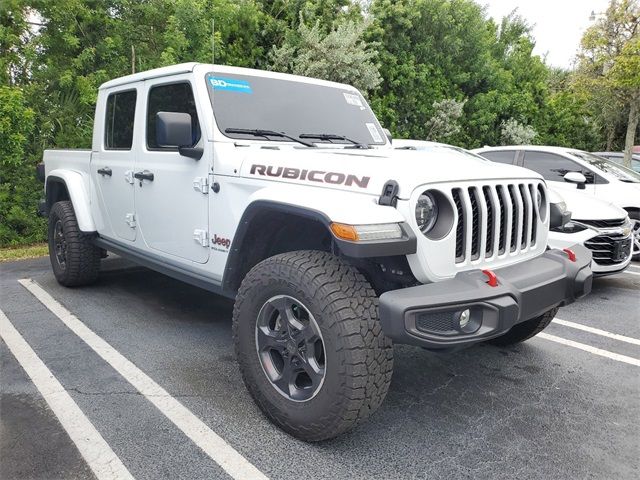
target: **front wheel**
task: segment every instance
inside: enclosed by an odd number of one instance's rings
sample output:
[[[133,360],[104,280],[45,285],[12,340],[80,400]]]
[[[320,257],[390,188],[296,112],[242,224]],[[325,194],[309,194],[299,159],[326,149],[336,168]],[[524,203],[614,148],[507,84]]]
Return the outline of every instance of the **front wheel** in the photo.
[[[371,286],[358,270],[331,254],[317,251],[297,251],[274,256],[256,265],[245,277],[237,295],[233,317],[233,329],[236,353],[245,384],[257,404],[268,418],[291,435],[306,441],[319,441],[334,437],[352,428],[371,414],[380,406],[387,392],[392,374],[392,343],[383,335],[378,318],[378,300]]]
[[[489,340],[486,342],[497,346],[507,346],[525,341],[533,337],[544,330],[551,322],[557,313],[558,308],[556,307],[537,317],[515,325],[506,333],[493,339]]]

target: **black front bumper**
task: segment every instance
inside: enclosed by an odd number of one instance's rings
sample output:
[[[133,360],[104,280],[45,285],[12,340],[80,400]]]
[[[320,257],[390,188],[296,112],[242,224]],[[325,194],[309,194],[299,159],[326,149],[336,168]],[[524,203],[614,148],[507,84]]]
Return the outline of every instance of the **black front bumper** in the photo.
[[[380,296],[380,319],[384,333],[396,343],[416,345],[431,349],[448,349],[468,346],[503,334],[516,324],[536,317],[553,308],[569,304],[590,292],[592,283],[591,252],[582,245],[574,245],[571,249],[576,255],[575,261],[571,261],[565,252],[558,250],[549,250],[537,258],[494,271],[499,284],[495,287],[489,286],[487,275],[479,270],[461,272],[452,279],[440,282],[386,292]],[[461,326],[460,317],[468,309],[467,324]]]

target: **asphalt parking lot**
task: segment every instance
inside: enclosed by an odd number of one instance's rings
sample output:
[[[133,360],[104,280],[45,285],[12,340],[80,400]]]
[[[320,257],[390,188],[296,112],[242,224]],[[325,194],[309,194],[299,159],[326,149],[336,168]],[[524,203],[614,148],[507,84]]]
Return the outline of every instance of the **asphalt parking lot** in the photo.
[[[417,348],[396,346],[395,371],[388,397],[375,416],[351,433],[321,444],[305,444],[279,431],[262,416],[243,386],[234,359],[230,325],[232,302],[113,257],[104,261],[102,278],[94,286],[69,290],[55,283],[47,258],[0,264],[0,370],[0,478],[71,479],[96,478],[89,464],[102,466],[101,478],[173,479],[226,478],[457,478],[499,478],[630,479],[640,476],[640,264],[634,264],[626,273],[596,280],[591,296],[561,310],[544,334],[516,347],[502,348],[482,345],[461,352],[437,355]],[[38,389],[26,371],[35,372],[44,392]],[[72,440],[81,437],[84,455]],[[74,412],[84,421],[72,420]]]

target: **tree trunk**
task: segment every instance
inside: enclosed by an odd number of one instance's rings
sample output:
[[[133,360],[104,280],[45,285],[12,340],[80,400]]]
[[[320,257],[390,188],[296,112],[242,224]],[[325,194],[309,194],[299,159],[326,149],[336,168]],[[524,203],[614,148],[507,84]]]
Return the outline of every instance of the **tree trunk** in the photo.
[[[606,146],[605,151],[612,151],[613,149],[613,145],[615,138],[615,129],[613,126],[609,126],[608,128],[607,126],[607,135]]]
[[[640,99],[634,99],[631,103],[627,127],[625,143],[624,159],[623,163],[625,167],[631,168],[632,151],[635,141],[635,135],[640,119]]]

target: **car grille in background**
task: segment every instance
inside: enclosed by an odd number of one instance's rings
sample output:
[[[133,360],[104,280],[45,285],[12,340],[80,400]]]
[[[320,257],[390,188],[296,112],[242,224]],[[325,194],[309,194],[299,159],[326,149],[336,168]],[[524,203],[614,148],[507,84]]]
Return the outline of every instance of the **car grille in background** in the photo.
[[[584,242],[585,247],[591,250],[593,260],[600,265],[613,265],[625,261],[630,254],[631,243],[631,239],[620,234],[603,234],[592,238]]]
[[[505,185],[486,185],[481,187],[455,188],[451,190],[458,217],[456,228],[456,263],[486,259],[509,252],[513,252],[529,248],[535,244],[537,233],[538,212],[536,204],[536,189],[541,188],[536,184],[521,183]]]
[[[611,220],[581,220],[575,219],[575,221],[583,224],[588,225],[599,228],[613,228],[623,226],[626,222],[626,218]]]

